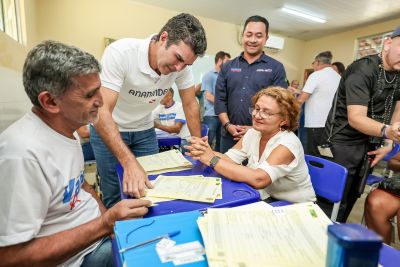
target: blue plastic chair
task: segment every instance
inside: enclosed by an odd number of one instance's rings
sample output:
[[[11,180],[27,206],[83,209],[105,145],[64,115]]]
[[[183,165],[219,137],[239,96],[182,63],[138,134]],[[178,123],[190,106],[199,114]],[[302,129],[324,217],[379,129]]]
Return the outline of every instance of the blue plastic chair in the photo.
[[[209,129],[208,125],[207,125],[203,123],[201,125],[201,137],[207,136],[208,134]]]
[[[330,219],[335,223],[338,213],[340,204],[345,186],[346,181],[348,172],[346,168],[338,164],[328,160],[313,156],[309,155],[305,155],[305,159],[307,163],[312,184],[316,195],[324,198],[334,203],[334,204]]]

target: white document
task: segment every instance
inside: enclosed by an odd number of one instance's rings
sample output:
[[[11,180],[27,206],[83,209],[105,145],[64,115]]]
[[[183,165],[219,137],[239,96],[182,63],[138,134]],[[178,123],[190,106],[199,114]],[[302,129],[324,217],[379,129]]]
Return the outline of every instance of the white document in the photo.
[[[253,266],[298,267],[325,266],[325,261],[327,245],[327,226],[332,223],[317,205],[310,203],[280,207],[269,210],[265,208],[245,209],[209,209],[205,221],[200,220],[199,227],[206,237],[204,238],[209,266],[244,266],[249,267]]]
[[[148,174],[155,174],[155,172],[161,172],[181,170],[187,169],[192,167],[192,163],[185,158],[180,151],[176,150],[170,150],[164,152],[152,155],[145,156],[137,158],[138,161],[144,169]]]
[[[217,196],[221,183],[215,179],[205,179],[201,176],[165,176],[161,175],[156,178],[154,185],[154,189],[146,189],[146,197],[157,197],[166,198],[179,199],[203,202],[212,203],[214,202]]]

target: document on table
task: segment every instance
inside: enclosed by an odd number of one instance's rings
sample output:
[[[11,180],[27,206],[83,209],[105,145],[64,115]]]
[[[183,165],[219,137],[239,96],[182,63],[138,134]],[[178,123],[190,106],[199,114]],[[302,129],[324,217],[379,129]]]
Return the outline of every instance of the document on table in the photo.
[[[202,175],[184,176],[166,176],[160,175],[155,180],[153,189],[147,189],[146,197],[157,197],[166,198],[179,199],[203,202],[212,203],[214,202],[217,196],[218,192],[220,192],[221,182],[220,178],[213,178],[203,177]]]
[[[209,266],[278,266],[297,267],[324,266],[327,246],[327,226],[331,223],[329,219],[317,205],[310,203],[304,203],[270,209],[264,208],[255,208],[250,210],[242,209],[209,209],[204,218],[197,221],[204,240]]]
[[[144,169],[148,174],[154,174],[161,173],[169,171],[176,171],[188,169],[192,168],[192,163],[185,158],[180,151],[176,150],[171,150],[160,153],[137,158],[138,161]]]

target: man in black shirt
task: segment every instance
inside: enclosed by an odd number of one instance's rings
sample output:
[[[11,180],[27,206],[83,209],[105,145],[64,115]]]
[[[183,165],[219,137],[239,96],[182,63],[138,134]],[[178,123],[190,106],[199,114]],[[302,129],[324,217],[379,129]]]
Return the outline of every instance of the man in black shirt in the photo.
[[[340,84],[326,123],[324,136],[325,146],[319,148],[320,154],[337,163],[344,166],[348,169],[348,175],[337,220],[339,222],[346,222],[348,216],[359,195],[358,190],[362,176],[366,173],[365,168],[368,164],[367,160],[369,155],[372,167],[391,150],[393,142],[400,142],[400,45],[400,26],[384,43],[382,53],[378,55],[367,56],[352,63],[346,70]]]

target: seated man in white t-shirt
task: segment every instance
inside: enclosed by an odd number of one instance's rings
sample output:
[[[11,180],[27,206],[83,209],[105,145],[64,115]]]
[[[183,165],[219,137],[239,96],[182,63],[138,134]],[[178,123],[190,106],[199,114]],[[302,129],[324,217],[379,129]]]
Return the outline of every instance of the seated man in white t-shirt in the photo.
[[[190,138],[190,134],[189,130],[187,126],[186,120],[182,105],[180,102],[174,101],[174,90],[170,87],[168,92],[165,96],[160,102],[160,104],[152,113],[154,121],[154,127],[169,133],[178,135],[181,139],[181,146],[186,145],[187,143],[186,139]]]
[[[83,178],[84,166],[82,150],[76,130],[83,125],[95,122],[98,118],[98,110],[103,104],[100,88],[101,84],[99,76],[100,66],[97,60],[91,55],[77,48],[52,41],[45,41],[30,51],[25,62],[23,72],[23,82],[25,90],[34,106],[30,111],[0,134],[0,252],[1,266],[113,266],[111,243],[108,236],[113,234],[114,221],[140,217],[147,213],[149,201],[133,199],[121,201],[107,211],[96,193]]]

